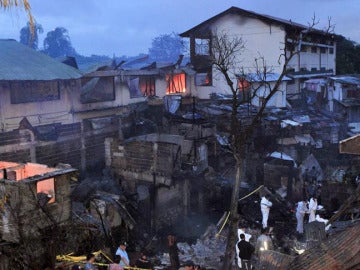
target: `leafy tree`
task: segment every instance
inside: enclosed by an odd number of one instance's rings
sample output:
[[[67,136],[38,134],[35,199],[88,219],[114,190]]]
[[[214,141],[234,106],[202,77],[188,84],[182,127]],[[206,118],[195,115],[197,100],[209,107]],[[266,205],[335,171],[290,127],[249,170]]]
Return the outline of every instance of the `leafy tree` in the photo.
[[[43,30],[42,25],[35,22],[34,27],[33,33],[32,31],[30,22],[28,22],[26,26],[23,27],[20,31],[20,43],[21,43],[30,47],[36,50],[38,49],[38,34],[44,33],[43,32]]]
[[[337,42],[337,46],[336,69],[336,73],[339,74],[355,74],[360,73],[360,45],[342,36],[340,36],[338,41]]]
[[[150,58],[155,60],[158,61],[164,61],[175,62],[184,51],[184,45],[181,38],[175,33],[170,33],[172,34],[167,34],[161,35],[153,39],[151,48],[149,48],[149,54]]]
[[[66,29],[62,27],[58,27],[53,30],[48,32],[43,44],[44,46],[44,52],[50,56],[52,57],[69,56],[75,56],[76,53],[74,48],[72,47],[70,38],[67,29]]]

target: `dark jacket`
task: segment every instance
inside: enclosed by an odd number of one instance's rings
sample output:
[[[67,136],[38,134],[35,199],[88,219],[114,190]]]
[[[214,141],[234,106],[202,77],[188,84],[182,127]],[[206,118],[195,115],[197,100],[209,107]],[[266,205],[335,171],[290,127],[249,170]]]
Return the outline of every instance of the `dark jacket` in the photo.
[[[239,255],[240,259],[246,260],[250,260],[253,252],[255,251],[255,248],[248,242],[244,240],[241,240],[238,244],[239,251]]]

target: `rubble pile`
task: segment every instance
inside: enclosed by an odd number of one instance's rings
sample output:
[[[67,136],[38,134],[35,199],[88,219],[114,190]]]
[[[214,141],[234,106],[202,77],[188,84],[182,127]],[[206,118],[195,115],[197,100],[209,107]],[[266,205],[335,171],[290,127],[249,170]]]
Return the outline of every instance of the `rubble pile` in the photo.
[[[221,235],[218,235],[218,228],[214,225],[210,225],[204,234],[193,244],[189,244],[185,242],[181,242],[177,243],[179,251],[179,257],[181,265],[188,260],[192,260],[196,264],[206,267],[206,269],[219,269],[223,255],[224,255],[226,247],[226,239],[223,235],[226,235],[226,231],[223,231]],[[168,253],[164,253],[161,257],[161,265],[170,265],[170,259]],[[156,269],[162,269],[161,267]]]

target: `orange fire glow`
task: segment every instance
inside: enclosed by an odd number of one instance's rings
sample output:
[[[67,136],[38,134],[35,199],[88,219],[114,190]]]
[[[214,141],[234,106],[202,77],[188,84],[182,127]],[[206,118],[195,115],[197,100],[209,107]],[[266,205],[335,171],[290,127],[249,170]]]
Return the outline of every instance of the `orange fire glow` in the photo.
[[[166,94],[183,93],[187,92],[186,91],[186,78],[185,73],[179,73],[181,74],[176,74],[166,75],[166,84],[167,82]]]

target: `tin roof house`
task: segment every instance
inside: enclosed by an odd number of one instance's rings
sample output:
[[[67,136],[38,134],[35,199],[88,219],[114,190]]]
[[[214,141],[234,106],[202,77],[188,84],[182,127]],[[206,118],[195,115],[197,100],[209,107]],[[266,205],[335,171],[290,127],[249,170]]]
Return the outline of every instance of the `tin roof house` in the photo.
[[[49,124],[56,122],[67,124],[74,122],[71,113],[71,92],[75,89],[80,86],[80,79],[83,75],[80,71],[65,64],[59,62],[46,55],[32,49],[13,40],[7,40],[1,39],[0,44],[0,125],[1,131],[9,131],[18,127],[21,120],[26,117],[33,126]]]

